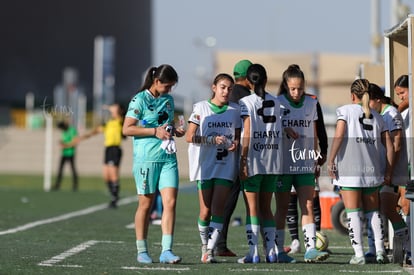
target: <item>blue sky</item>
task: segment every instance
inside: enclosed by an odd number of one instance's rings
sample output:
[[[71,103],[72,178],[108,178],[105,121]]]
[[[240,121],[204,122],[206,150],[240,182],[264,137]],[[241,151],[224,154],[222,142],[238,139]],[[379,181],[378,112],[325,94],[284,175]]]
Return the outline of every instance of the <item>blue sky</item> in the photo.
[[[153,45],[155,65],[166,63],[172,64],[178,71],[180,78],[179,84],[174,92],[182,95],[195,94],[204,94],[206,87],[202,87],[196,71],[203,69],[207,71],[211,70],[212,63],[211,59],[213,50],[223,50],[281,52],[320,52],[370,54],[371,44],[371,0],[311,0],[259,0],[255,1],[239,0],[154,0],[154,36]],[[391,0],[380,0],[380,17],[381,23],[380,32],[391,28],[390,21]],[[202,43],[208,37],[215,37],[216,45],[210,48]],[[401,3],[409,6],[412,14],[414,12],[414,1],[401,0]]]

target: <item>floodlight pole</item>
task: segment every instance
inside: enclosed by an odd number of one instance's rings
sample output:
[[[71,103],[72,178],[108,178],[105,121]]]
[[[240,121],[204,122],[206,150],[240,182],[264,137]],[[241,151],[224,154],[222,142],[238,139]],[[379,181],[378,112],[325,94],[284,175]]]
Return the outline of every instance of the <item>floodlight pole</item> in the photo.
[[[52,170],[52,153],[53,147],[53,118],[51,115],[47,114],[45,116],[45,149],[44,170],[44,175],[43,188],[45,192],[49,192],[51,188]]]
[[[379,64],[381,61],[381,50],[380,52],[382,41],[382,37],[380,33],[380,7],[379,0],[371,0],[371,62],[375,64]]]

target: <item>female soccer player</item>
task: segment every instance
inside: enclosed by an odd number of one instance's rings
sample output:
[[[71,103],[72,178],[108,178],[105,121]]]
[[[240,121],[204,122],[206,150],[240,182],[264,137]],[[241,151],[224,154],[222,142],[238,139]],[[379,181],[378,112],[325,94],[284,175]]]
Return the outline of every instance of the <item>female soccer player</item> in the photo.
[[[162,252],[159,258],[161,263],[177,263],[181,261],[180,257],[173,254],[172,249],[175,219],[175,211],[178,188],[178,166],[175,152],[166,150],[162,147],[163,141],[171,140],[172,133],[169,129],[174,119],[174,102],[172,97],[169,93],[178,80],[178,75],[171,65],[162,65],[150,68],[146,75],[143,86],[130,102],[123,126],[123,134],[133,137],[134,162],[133,167],[133,173],[136,184],[139,204],[135,216],[136,243],[138,252],[136,260],[140,263],[152,263],[153,261],[148,252],[147,239],[150,213],[157,187],[160,191],[164,208],[161,221],[162,235]],[[178,137],[185,135],[185,129],[176,128],[174,134]]]
[[[405,194],[405,188],[409,180],[408,164],[407,143],[405,133],[403,118],[397,108],[390,104],[390,99],[385,96],[383,91],[377,84],[370,83],[369,87],[370,101],[369,106],[381,114],[388,129],[392,142],[395,155],[391,182],[392,186],[383,186],[380,191],[380,208],[381,212],[391,223],[394,231],[393,252],[394,262],[399,259],[403,260],[403,248],[408,253],[411,251],[410,246],[409,231],[407,225],[398,211],[397,213],[398,202],[400,198],[400,193]],[[377,260],[383,261],[381,255],[373,249],[377,246],[371,244],[369,252],[365,254],[365,259],[374,258],[377,253]],[[370,243],[370,236],[368,235],[369,241]]]
[[[246,210],[246,232],[249,250],[246,256],[238,260],[239,263],[260,263],[258,247],[258,237],[261,229],[265,238],[266,254],[266,262],[272,263],[277,261],[275,250],[275,223],[271,207],[272,197],[276,187],[275,183],[281,171],[281,153],[279,148],[281,139],[280,108],[280,104],[277,98],[266,92],[267,74],[265,68],[259,64],[254,64],[248,67],[247,78],[253,88],[254,93],[249,96],[243,97],[240,101],[241,114],[243,121],[243,126],[241,144],[240,176],[241,184],[245,200]]]
[[[202,263],[216,263],[213,252],[222,229],[224,217],[224,208],[235,177],[238,158],[236,150],[239,144],[241,123],[239,106],[235,103],[230,103],[229,99],[234,83],[233,78],[227,74],[221,73],[215,77],[212,87],[213,95],[211,99],[202,101],[195,104],[189,121],[186,139],[190,144],[188,149],[189,157],[190,181],[197,181],[200,211],[198,221],[198,227],[202,244]]]
[[[390,185],[392,172],[393,148],[387,127],[380,114],[369,108],[369,81],[365,79],[356,79],[350,87],[352,104],[342,106],[337,109],[337,124],[328,161],[328,172],[334,184],[340,187],[340,193],[345,206],[348,219],[349,237],[355,254],[350,260],[349,264],[366,264],[363,248],[363,212],[371,214],[370,224],[373,231],[375,240],[381,241],[383,239],[381,219],[379,213],[379,204],[378,187],[383,184]],[[382,252],[379,244],[377,248],[377,261],[381,261]],[[383,145],[386,149],[386,158],[384,155]],[[385,166],[383,162],[386,159]]]
[[[316,228],[314,220],[313,205],[313,200],[315,189],[315,172],[317,161],[321,156],[317,150],[317,135],[316,130],[317,110],[317,100],[305,94],[305,78],[304,74],[298,65],[292,64],[284,71],[281,84],[278,98],[281,104],[281,113],[282,127],[291,129],[295,134],[284,135],[283,144],[283,174],[277,183],[276,198],[276,211],[275,216],[277,232],[276,235],[276,242],[279,262],[284,262],[293,263],[297,261],[284,252],[283,246],[285,238],[285,223],[289,205],[291,188],[294,186],[296,191],[302,216],[302,229],[304,234],[305,250],[304,260],[307,262],[323,261],[329,257],[328,253],[324,251],[319,251],[315,248],[316,234]]]

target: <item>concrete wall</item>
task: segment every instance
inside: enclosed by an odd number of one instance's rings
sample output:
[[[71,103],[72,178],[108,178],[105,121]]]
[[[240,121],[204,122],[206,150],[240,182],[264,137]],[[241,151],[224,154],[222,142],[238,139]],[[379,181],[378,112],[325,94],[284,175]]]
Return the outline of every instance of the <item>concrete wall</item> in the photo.
[[[44,174],[45,148],[45,132],[43,129],[39,130],[29,130],[11,127],[9,128],[0,128],[0,174],[10,173],[11,174]],[[84,175],[97,176],[101,175],[104,151],[103,142],[103,135],[97,135],[80,143],[77,148],[76,164],[80,176]],[[177,154],[179,165],[180,178],[184,180],[188,180],[188,160],[187,149],[188,145],[183,138],[176,138],[177,150]],[[132,176],[132,140],[129,138],[123,142],[123,157],[121,167],[121,176],[128,177]],[[52,166],[53,170],[53,176],[55,176],[57,171],[60,158],[60,152],[59,143],[60,131],[54,128],[53,135],[53,162]],[[332,187],[330,183],[330,179],[326,176],[326,165],[322,170],[322,175],[320,179],[321,191],[331,191]],[[334,125],[327,123],[328,137],[332,137],[334,132]],[[69,165],[65,169],[65,175],[69,175]]]
[[[43,174],[45,165],[45,132],[43,129],[37,130],[28,130],[20,128],[9,127],[0,129],[0,173],[25,174]],[[80,175],[101,175],[104,154],[103,135],[97,135],[80,143],[77,148],[76,163]],[[132,141],[128,137],[123,143],[123,157],[121,165],[121,176],[131,176],[132,172]],[[187,146],[184,138],[176,138],[178,159],[180,166],[180,176],[184,178],[188,178],[188,169]],[[60,158],[60,150],[59,145],[60,131],[54,128],[53,133],[53,153],[52,158],[53,176],[57,171]],[[65,168],[65,172],[69,170],[69,166]]]

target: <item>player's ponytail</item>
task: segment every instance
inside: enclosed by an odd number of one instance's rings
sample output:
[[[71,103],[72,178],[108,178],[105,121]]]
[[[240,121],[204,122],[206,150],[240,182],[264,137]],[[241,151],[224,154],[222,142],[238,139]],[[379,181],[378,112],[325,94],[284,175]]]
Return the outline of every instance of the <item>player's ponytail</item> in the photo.
[[[371,113],[369,105],[369,96],[368,92],[365,92],[362,97],[361,102],[362,102],[362,106],[365,116],[365,118],[370,118]]]
[[[366,79],[356,79],[351,85],[351,93],[355,94],[356,97],[361,100],[362,107],[364,112],[365,118],[370,118],[371,114],[371,111],[369,105],[369,98],[370,100],[369,93],[369,81]]]
[[[157,67],[151,67],[147,72],[142,86],[139,91],[139,92],[150,88],[153,83],[155,79],[159,79],[162,83],[167,83],[178,82],[178,75],[174,68],[170,65],[166,64],[164,64]]]
[[[247,71],[247,75],[246,76],[248,81],[253,85],[255,94],[260,97],[264,100],[265,99],[265,95],[266,93],[265,88],[267,81],[267,74],[265,69],[262,65],[258,64],[253,64],[251,65],[250,65]]]

